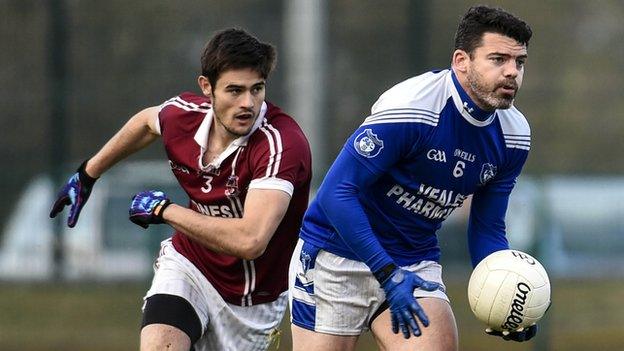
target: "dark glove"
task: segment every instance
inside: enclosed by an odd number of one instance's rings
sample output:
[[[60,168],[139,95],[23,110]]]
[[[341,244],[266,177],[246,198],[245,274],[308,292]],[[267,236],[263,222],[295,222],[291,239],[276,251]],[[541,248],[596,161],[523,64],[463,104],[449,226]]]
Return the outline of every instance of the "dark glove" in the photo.
[[[509,331],[505,330],[501,332],[501,331],[494,330],[490,328],[486,328],[485,332],[490,335],[502,337],[505,340],[511,340],[519,342],[527,341],[534,337],[537,334],[538,328],[537,324],[535,324],[525,328],[520,328],[515,331]]]
[[[401,330],[406,339],[412,335],[420,336],[421,332],[416,319],[416,316],[425,327],[429,326],[429,321],[423,309],[421,308],[413,294],[416,288],[432,291],[439,289],[440,285],[434,282],[424,280],[414,273],[400,268],[394,265],[390,265],[375,273],[374,274],[380,283],[385,292],[391,315],[392,325],[392,331],[396,334]]]
[[[162,224],[164,221],[162,216],[165,209],[171,202],[163,191],[155,191],[143,191],[135,195],[132,199],[129,211],[129,219],[134,223],[144,228],[148,228],[149,224]]]
[[[89,176],[85,170],[88,159],[82,163],[74,175],[71,176],[67,182],[59,192],[50,212],[50,218],[54,218],[63,210],[65,206],[71,205],[67,224],[72,229],[76,224],[82,208],[87,201],[92,190],[93,186],[97,179]]]

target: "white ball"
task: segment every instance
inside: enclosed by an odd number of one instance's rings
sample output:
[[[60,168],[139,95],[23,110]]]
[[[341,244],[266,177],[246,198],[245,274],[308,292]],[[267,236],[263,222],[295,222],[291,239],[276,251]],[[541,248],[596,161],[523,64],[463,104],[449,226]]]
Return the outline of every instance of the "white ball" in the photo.
[[[515,330],[522,327],[527,327],[538,322],[542,318],[550,303],[551,288],[548,276],[543,266],[533,257],[523,252],[516,250],[503,250],[492,253],[481,261],[475,268],[470,278],[468,288],[468,297],[471,308],[477,318],[491,328],[498,331],[509,330]]]

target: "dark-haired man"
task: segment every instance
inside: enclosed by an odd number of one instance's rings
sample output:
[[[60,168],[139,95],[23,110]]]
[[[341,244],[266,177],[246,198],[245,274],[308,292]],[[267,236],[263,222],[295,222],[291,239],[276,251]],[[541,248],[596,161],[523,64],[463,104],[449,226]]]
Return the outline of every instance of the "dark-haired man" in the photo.
[[[346,142],[305,215],[299,241],[291,262],[289,280],[293,342],[295,351],[330,350],[353,350],[359,335],[370,328],[381,350],[458,350],[456,322],[443,285],[436,232],[443,221],[472,194],[472,201],[468,232],[469,247],[473,265],[492,252],[508,248],[504,219],[510,193],[527,157],[530,145],[530,130],[526,119],[512,104],[522,82],[531,30],[526,23],[501,9],[478,6],[468,10],[459,24],[450,69],[429,72],[400,83],[384,93],[373,106],[370,115]],[[536,330],[534,326],[525,330],[508,331],[502,336],[519,341],[531,338]]]
[[[172,238],[162,242],[152,284],[145,297],[141,335],[141,350],[266,350],[282,318],[287,302],[287,267],[307,203],[311,176],[311,157],[307,140],[296,122],[277,107],[265,101],[266,80],[275,63],[276,53],[273,47],[237,28],[218,32],[206,46],[201,58],[202,72],[197,81],[203,94],[183,93],[157,106],[147,108],[134,116],[91,158],[84,162],[61,190],[50,215],[55,216],[70,204],[68,226],[73,227],[96,179],[119,161],[161,137],[174,175],[189,197],[189,207],[173,204],[163,192],[151,190],[137,193],[131,201],[130,220],[146,229],[151,224],[167,223],[176,230]]]

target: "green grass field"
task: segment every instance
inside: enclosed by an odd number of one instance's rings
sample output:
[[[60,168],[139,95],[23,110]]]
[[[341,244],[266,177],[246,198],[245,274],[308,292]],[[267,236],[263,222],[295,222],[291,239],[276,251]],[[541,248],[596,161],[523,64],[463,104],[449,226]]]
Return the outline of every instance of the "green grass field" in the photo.
[[[83,350],[137,350],[141,302],[147,284],[117,285],[84,284],[76,285],[10,285],[0,284],[0,351]],[[612,282],[590,281],[587,287],[576,281],[554,281],[553,286],[553,305],[544,324],[548,330],[537,337],[535,341],[523,344],[500,341],[483,333],[483,328],[470,313],[465,294],[465,281],[448,284],[460,332],[460,351],[536,350],[562,350],[621,351],[624,347],[624,281]],[[369,334],[360,339],[358,351],[377,350]],[[283,323],[283,335],[279,350],[290,350],[290,339],[287,324]]]

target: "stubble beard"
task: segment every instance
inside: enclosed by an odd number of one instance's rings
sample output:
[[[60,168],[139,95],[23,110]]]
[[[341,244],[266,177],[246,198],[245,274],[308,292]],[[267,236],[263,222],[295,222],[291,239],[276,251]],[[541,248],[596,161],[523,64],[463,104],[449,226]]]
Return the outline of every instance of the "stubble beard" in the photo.
[[[246,131],[242,133],[231,128],[223,122],[223,121],[217,112],[217,107],[214,101],[213,102],[213,110],[214,116],[218,124],[220,124],[226,131],[227,132],[234,137],[238,138],[246,135],[250,132],[253,127],[254,122],[255,124],[255,118],[252,124]],[[256,118],[258,117],[257,115]]]
[[[231,135],[237,138],[240,137],[244,136],[248,134],[249,130],[248,130],[244,133],[238,132],[235,130],[229,127],[223,122],[219,116],[215,114],[216,119],[219,124]]]
[[[470,87],[477,100],[478,105],[482,106],[487,111],[493,111],[497,109],[507,109],[511,107],[514,100],[514,96],[501,96],[496,94],[495,90],[499,86],[490,87],[483,83],[483,76],[474,69],[471,69],[467,75],[467,79]]]

